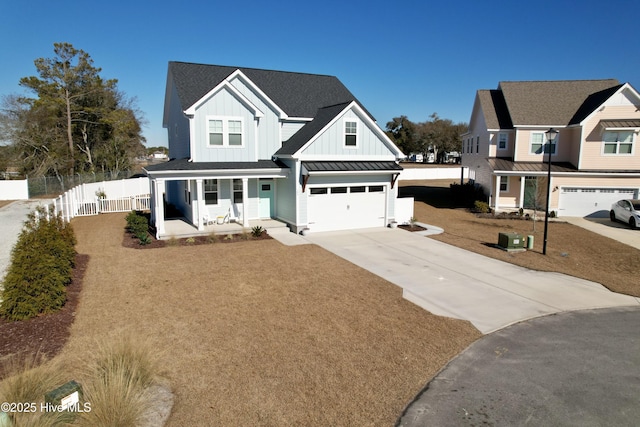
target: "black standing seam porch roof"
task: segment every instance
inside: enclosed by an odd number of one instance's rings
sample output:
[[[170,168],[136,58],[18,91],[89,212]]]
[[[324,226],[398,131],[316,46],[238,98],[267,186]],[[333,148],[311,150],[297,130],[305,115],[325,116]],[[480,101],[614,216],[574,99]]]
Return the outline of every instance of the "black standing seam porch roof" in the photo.
[[[352,172],[380,172],[399,173],[404,169],[394,161],[303,161],[302,165],[309,173],[332,172],[343,172],[347,173]]]

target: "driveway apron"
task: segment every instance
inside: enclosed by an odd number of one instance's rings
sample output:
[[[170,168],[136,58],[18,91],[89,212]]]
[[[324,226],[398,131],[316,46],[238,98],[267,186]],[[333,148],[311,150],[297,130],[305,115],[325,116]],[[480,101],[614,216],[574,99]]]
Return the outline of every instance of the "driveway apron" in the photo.
[[[486,334],[523,320],[558,312],[597,308],[629,306],[640,306],[640,299],[612,292],[597,283],[558,273],[535,271],[476,254],[402,229],[374,228],[309,234],[306,239],[367,270],[401,287],[404,298],[435,314],[469,321],[482,332]]]

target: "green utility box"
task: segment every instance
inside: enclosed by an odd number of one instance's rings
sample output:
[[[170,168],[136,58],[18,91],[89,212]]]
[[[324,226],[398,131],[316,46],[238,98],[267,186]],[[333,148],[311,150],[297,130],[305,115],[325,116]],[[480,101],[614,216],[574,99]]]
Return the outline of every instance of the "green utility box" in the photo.
[[[499,233],[498,241],[498,245],[501,249],[509,251],[523,251],[525,247],[525,240],[522,235],[516,233],[510,232],[512,233]]]

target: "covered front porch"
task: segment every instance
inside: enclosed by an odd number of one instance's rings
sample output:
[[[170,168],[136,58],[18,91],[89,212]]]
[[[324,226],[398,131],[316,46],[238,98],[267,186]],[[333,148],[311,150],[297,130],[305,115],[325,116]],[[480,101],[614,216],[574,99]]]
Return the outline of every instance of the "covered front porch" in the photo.
[[[191,162],[187,159],[171,160],[164,164],[147,168],[147,172],[151,181],[151,224],[156,230],[156,237],[160,239],[201,235],[239,232],[252,227],[251,222],[268,220],[276,217],[276,180],[286,178],[290,170],[282,164],[269,160],[263,160],[256,162],[211,162],[201,163]],[[262,228],[275,224],[263,222]]]
[[[269,232],[276,229],[286,229],[288,225],[283,222],[273,219],[259,219],[249,220],[246,227],[242,223],[232,222],[224,223],[220,224],[214,223],[210,225],[205,225],[202,230],[192,224],[184,218],[173,218],[171,219],[166,219],[164,223],[165,227],[164,234],[159,237],[161,239],[180,238],[184,238],[202,236],[207,236],[213,234],[225,235],[241,233],[245,231],[251,231],[252,228],[258,226]]]
[[[506,159],[496,158],[487,160],[492,168],[490,195],[490,207],[496,212],[512,211],[519,209],[546,210],[547,174],[547,164],[540,162],[516,162]],[[575,173],[575,169],[572,165],[565,163],[551,163],[551,189],[552,193],[558,190],[554,187],[554,177]],[[551,205],[553,209],[554,204],[552,199]]]

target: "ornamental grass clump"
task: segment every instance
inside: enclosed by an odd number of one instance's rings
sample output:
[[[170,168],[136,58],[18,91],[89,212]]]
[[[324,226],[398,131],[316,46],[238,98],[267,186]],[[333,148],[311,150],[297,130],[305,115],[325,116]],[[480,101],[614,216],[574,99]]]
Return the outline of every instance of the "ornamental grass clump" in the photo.
[[[116,426],[123,427],[139,425],[142,416],[150,404],[148,389],[155,381],[159,363],[152,345],[147,342],[124,337],[116,339],[106,345],[102,344],[98,346],[93,362],[89,364],[84,389],[84,397],[86,401],[91,403],[91,411],[80,414],[77,424],[95,427],[108,426]]]
[[[39,208],[34,212],[30,213],[11,253],[11,261],[3,285],[0,307],[0,315],[10,320],[24,320],[43,314],[55,312],[64,306],[66,299],[66,287],[71,281],[73,267],[76,253],[75,248],[76,239],[70,224],[65,222],[62,217],[50,211],[48,217],[44,208]]]

